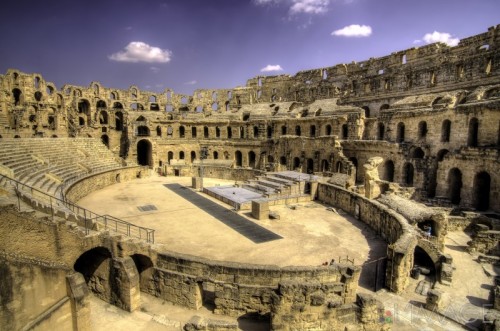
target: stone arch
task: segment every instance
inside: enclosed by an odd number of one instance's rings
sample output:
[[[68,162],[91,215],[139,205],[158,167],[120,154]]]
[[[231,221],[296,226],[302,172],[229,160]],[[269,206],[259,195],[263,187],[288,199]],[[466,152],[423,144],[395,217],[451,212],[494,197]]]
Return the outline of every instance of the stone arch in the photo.
[[[325,128],[325,133],[328,137],[329,136],[332,134],[332,126],[329,124],[327,124]]]
[[[152,166],[152,145],[150,141],[146,139],[141,139],[137,144],[137,161],[139,165],[148,166]]]
[[[382,104],[380,107],[380,111],[388,110],[390,107],[390,105],[388,104]]]
[[[413,186],[414,182],[414,167],[412,163],[407,162],[407,163],[404,164],[403,169],[403,183],[408,186]]]
[[[436,265],[438,262],[439,257],[432,253],[431,249],[425,241],[419,241],[419,245],[415,246],[413,254],[413,266],[412,270],[414,273],[417,268],[421,270],[426,268],[429,272],[428,276],[433,284],[436,280],[437,270]]]
[[[103,110],[99,112],[99,123],[102,125],[107,125],[108,123],[108,113],[105,111]]]
[[[385,134],[385,125],[383,123],[379,122],[378,124],[377,139],[378,140],[384,140]]]
[[[478,140],[479,122],[477,118],[473,118],[469,121],[468,132],[468,138],[467,145],[470,147],[477,147],[478,145]]]
[[[399,122],[397,125],[397,130],[396,141],[399,143],[401,143],[405,141],[405,125],[403,122]]]
[[[242,152],[238,150],[235,153],[235,160],[236,166],[241,167],[242,165]]]
[[[152,261],[150,257],[142,254],[134,254],[130,256],[134,262],[138,272],[139,276],[139,282],[141,291],[149,292],[149,285],[153,280],[153,276],[154,266]]]
[[[425,138],[427,134],[428,129],[427,128],[427,122],[425,121],[420,121],[418,124],[418,138],[421,139]]]
[[[394,168],[395,170],[394,162],[391,160],[386,160],[383,165],[380,177],[383,180],[390,181],[388,182],[393,182],[394,180]]]
[[[415,149],[414,147],[411,153],[411,158],[418,159],[423,159],[425,157],[425,153],[421,147],[416,147]]]
[[[287,160],[285,156],[281,156],[280,159],[280,165],[285,165],[287,164]]]
[[[451,121],[447,119],[442,122],[441,137],[441,142],[448,142],[450,141],[451,131]]]
[[[316,127],[313,123],[310,127],[310,137],[315,137],[316,135]]]
[[[298,125],[295,127],[295,135],[297,136],[301,136],[301,127],[302,126]]]
[[[328,161],[329,160],[323,159],[321,161],[321,171],[324,172],[330,171],[330,165]]]
[[[491,177],[487,171],[482,171],[477,173],[474,179],[473,188],[474,196],[473,200],[474,206],[478,211],[484,211],[489,210],[490,202]]]
[[[159,137],[163,136],[162,135],[162,130],[160,126],[158,125],[156,128],[156,135]]]
[[[185,136],[185,127],[181,125],[179,128],[179,138],[184,138]]]
[[[281,128],[281,135],[286,135],[287,133],[287,127],[286,125],[282,125]]]
[[[248,154],[248,164],[251,168],[255,168],[256,164],[256,156],[255,152],[251,151],[249,151]]]
[[[298,170],[296,169],[300,168],[300,158],[298,157],[294,157],[293,162],[293,170]]]
[[[342,139],[348,139],[348,126],[347,124],[343,124],[342,127]]]
[[[307,160],[306,173],[311,174],[314,172],[314,160],[312,158],[308,158]]]
[[[123,113],[121,112],[116,112],[115,115],[115,130],[118,131],[122,131],[123,129],[123,122],[124,124],[123,117]]]
[[[106,301],[109,301],[111,292],[110,279],[112,264],[112,254],[106,247],[98,246],[85,252],[78,257],[73,266],[74,270],[82,274],[86,282],[89,289],[97,296]]]
[[[15,106],[20,105],[21,101],[21,99],[22,91],[20,89],[16,88],[15,87],[12,91],[12,95],[14,99],[14,104]]]
[[[448,187],[448,199],[449,197],[451,203],[455,205],[459,205],[461,200],[462,179],[462,175],[461,171],[457,168],[453,168],[449,170],[448,175],[447,181]]]
[[[96,104],[96,108],[105,108],[107,107],[106,102],[102,100],[98,100]]]

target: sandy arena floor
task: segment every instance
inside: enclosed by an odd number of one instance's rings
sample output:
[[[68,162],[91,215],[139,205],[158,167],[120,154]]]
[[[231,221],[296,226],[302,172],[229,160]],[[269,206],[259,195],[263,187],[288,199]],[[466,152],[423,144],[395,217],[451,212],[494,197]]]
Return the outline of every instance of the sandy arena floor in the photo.
[[[209,203],[201,209],[164,185],[176,183],[184,186],[192,193],[190,177],[153,177],[113,185],[93,193],[79,201],[78,204],[99,214],[109,214],[135,224],[155,229],[155,243],[165,245],[165,250],[200,256],[214,260],[259,264],[269,264],[281,266],[300,265],[320,265],[324,262],[345,257],[354,258],[355,264],[385,256],[386,244],[361,222],[340,211],[338,215],[323,205],[314,202],[295,204],[293,209],[289,206],[282,205],[270,209],[280,215],[280,220],[257,221],[249,216],[249,211],[237,212],[245,218],[240,222],[253,222],[283,238],[261,243],[256,243],[214,217],[210,209],[225,207],[228,215],[235,212],[229,206],[202,193],[196,193],[217,204]],[[235,182],[215,179],[205,179],[205,186],[226,185]],[[139,211],[138,206],[153,205],[157,209],[150,211]]]

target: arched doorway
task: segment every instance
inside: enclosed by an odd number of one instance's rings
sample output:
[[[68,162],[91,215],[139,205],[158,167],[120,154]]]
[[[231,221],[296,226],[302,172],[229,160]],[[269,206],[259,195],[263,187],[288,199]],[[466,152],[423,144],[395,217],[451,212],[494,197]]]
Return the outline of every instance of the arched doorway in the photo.
[[[153,272],[153,264],[150,257],[140,254],[135,254],[131,256],[135,264],[139,274],[140,289],[145,292],[149,292],[149,284],[152,280]]]
[[[255,168],[256,162],[256,157],[255,152],[251,151],[248,154],[248,161],[249,167],[254,168]]]
[[[300,169],[300,158],[296,157],[293,160],[293,170],[298,170],[299,167]]]
[[[321,162],[321,171],[324,172],[330,171],[330,169],[329,162],[325,159],[324,158]]]
[[[420,246],[416,246],[414,252],[414,264],[412,270],[412,274],[413,278],[418,279],[423,275],[427,281],[431,282],[431,286],[435,283],[436,279],[436,270],[435,263],[427,252]]]
[[[314,172],[314,160],[312,158],[308,158],[310,159],[307,159],[307,166],[306,173],[311,174]]]
[[[395,181],[394,180],[394,163],[392,160],[388,160],[384,162],[383,167],[381,173],[381,179],[391,182]]]
[[[410,163],[405,163],[404,167],[403,168],[403,183],[408,186],[413,186],[414,180],[414,166]]]
[[[241,151],[237,151],[236,150],[235,155],[236,166],[241,167],[242,165],[242,155]]]
[[[477,118],[472,118],[469,123],[468,134],[468,139],[467,143],[469,147],[477,147],[478,145],[478,133],[479,123]]]
[[[139,164],[139,165],[148,166],[152,166],[152,147],[151,142],[145,139],[138,141],[137,148],[137,160]]]
[[[104,247],[96,247],[82,254],[76,261],[74,265],[74,270],[82,274],[88,287],[95,295],[107,302],[111,296],[111,288],[109,280],[112,266],[112,256],[110,251]]]
[[[477,174],[474,179],[474,190],[473,188],[474,196],[474,207],[479,211],[484,211],[489,209],[490,194],[491,178],[487,172],[484,171]]]
[[[461,200],[462,179],[462,175],[461,171],[457,168],[453,168],[449,171],[447,183],[448,181],[448,199],[449,197],[451,203],[455,205],[459,205]]]
[[[404,142],[405,138],[405,125],[403,122],[399,122],[397,126],[397,135],[396,140],[399,144],[400,143]]]

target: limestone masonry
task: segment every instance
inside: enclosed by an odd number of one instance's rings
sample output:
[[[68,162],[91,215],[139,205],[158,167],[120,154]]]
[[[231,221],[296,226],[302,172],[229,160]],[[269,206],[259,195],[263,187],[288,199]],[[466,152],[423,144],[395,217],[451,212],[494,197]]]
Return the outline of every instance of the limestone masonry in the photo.
[[[75,204],[79,199],[106,186],[151,175],[192,177],[193,188],[230,204],[236,210],[249,209],[256,220],[280,217],[270,211],[271,206],[316,200],[353,216],[365,224],[387,243],[387,255],[376,274],[384,275],[380,286],[394,293],[403,293],[414,279],[430,279],[430,285],[452,286],[457,266],[450,255],[444,253],[448,232],[465,230],[472,234],[466,250],[491,268],[500,262],[500,24],[478,35],[463,39],[454,47],[439,43],[392,53],[384,57],[298,72],[294,75],[258,76],[248,80],[246,86],[223,89],[198,89],[191,95],[178,94],[168,88],[159,94],[137,88],[117,89],[92,82],[87,86],[64,85],[59,89],[39,74],[10,69],[0,79],[0,330],[51,330],[57,325],[65,329],[90,330],[89,293],[130,312],[139,308],[141,291],[197,312],[208,299],[215,314],[267,320],[271,330],[387,330],[382,302],[357,288],[364,267],[340,260],[326,266],[280,267],[221,262],[160,250],[155,243],[153,230],[87,211]],[[221,189],[204,190],[203,177],[234,180],[236,187],[258,193],[260,197],[244,204],[222,196]],[[183,327],[187,330],[237,330],[237,323],[195,316]],[[500,330],[499,291],[497,278],[492,290],[494,308],[488,312],[483,328]],[[427,309],[442,313],[448,300],[442,289],[427,290]],[[34,306],[28,295],[41,304]]]

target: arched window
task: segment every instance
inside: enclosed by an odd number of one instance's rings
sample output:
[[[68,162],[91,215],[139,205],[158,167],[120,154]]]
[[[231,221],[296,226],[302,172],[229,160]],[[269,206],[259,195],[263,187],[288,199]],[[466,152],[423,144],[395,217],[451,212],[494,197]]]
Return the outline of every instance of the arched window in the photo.
[[[218,153],[219,152],[215,151],[213,153],[213,159],[216,160],[218,159]]]
[[[255,168],[256,162],[256,156],[255,152],[251,151],[248,154],[248,158],[249,166],[253,168]]]
[[[206,125],[204,128],[204,138],[209,138],[209,129]]]
[[[284,124],[282,127],[281,125],[281,135],[286,135],[287,133],[287,128]]]
[[[191,130],[192,132],[191,131],[192,138],[196,138],[197,136],[197,127],[195,127],[193,126]]]
[[[378,124],[378,128],[377,139],[380,140],[384,140],[385,134],[385,126],[384,124],[379,122]]]
[[[449,120],[444,120],[442,123],[441,138],[441,142],[449,142],[450,140],[451,125],[451,121]]]
[[[453,168],[449,171],[447,180],[448,188],[448,199],[449,197],[451,203],[455,205],[459,205],[461,200],[462,179],[462,175],[461,171],[457,168]]]
[[[427,125],[426,121],[420,121],[418,125],[418,138],[421,139],[425,138],[427,134]]]
[[[220,128],[218,127],[216,127],[215,131],[216,129],[216,138],[220,138]]]
[[[316,135],[316,127],[315,125],[311,125],[310,128],[310,137],[315,137]]]
[[[416,159],[420,159],[424,158],[425,154],[425,152],[421,149],[423,148],[417,147],[412,152],[411,157]]]
[[[156,129],[156,135],[160,137],[161,137],[162,133],[161,127],[159,126],[157,126]]]
[[[236,166],[237,166],[241,167],[242,165],[242,155],[241,151],[237,150],[235,153],[235,158]]]
[[[99,123],[102,125],[107,125],[108,123],[108,115],[106,111],[101,111],[99,114]]]
[[[404,142],[405,138],[405,125],[403,122],[399,122],[397,126],[397,135],[396,140],[399,144],[400,143]]]
[[[180,151],[179,154],[179,158],[180,160],[184,160],[185,156],[184,151]]]
[[[474,206],[477,210],[481,211],[485,211],[489,209],[490,205],[490,200],[491,178],[487,172],[483,171],[475,175],[473,186],[474,198]]]
[[[332,126],[329,124],[328,124],[325,129],[326,132],[325,132],[327,136],[330,136],[332,133]]]
[[[180,138],[184,138],[185,136],[185,130],[184,126],[180,126],[179,129],[179,136]]]
[[[469,147],[477,147],[478,145],[478,135],[479,123],[477,118],[473,118],[469,121],[468,136],[468,141],[467,143]]]
[[[301,136],[301,128],[298,124],[295,128],[295,135],[297,136]]]
[[[342,139],[348,139],[348,126],[347,124],[343,124],[342,127]]]
[[[410,163],[405,163],[404,167],[403,168],[403,183],[408,186],[413,186],[414,180],[414,166]]]
[[[253,136],[254,138],[258,138],[258,134],[259,130],[258,126],[254,126],[253,129]]]
[[[227,138],[230,139],[232,138],[232,129],[231,127],[227,127]]]

